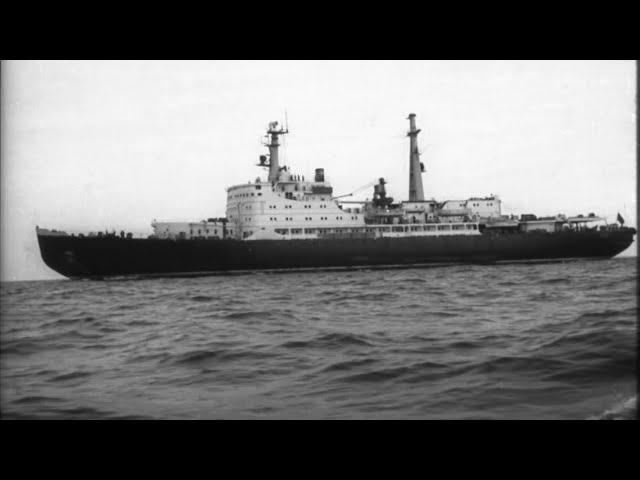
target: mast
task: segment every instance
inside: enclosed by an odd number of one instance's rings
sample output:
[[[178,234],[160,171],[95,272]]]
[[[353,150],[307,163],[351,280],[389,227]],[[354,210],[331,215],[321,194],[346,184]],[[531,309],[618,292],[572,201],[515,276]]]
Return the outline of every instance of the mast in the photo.
[[[269,182],[274,182],[279,180],[279,165],[278,148],[280,145],[278,142],[278,136],[288,133],[288,129],[281,128],[277,130],[278,122],[274,121],[269,123],[269,128],[266,134],[270,135],[270,141],[267,145],[269,152],[270,159],[269,164],[269,173],[268,178]]]
[[[409,186],[409,201],[424,201],[424,194],[421,174],[423,166],[420,162],[420,155],[417,143],[417,135],[421,130],[416,128],[415,119],[416,115],[412,113],[407,117],[410,121],[410,130],[407,134],[410,138],[410,163]]]

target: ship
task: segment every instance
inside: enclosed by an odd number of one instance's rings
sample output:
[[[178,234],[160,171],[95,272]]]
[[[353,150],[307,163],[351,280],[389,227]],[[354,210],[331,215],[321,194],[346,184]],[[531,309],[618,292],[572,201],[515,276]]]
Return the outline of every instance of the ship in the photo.
[[[124,231],[77,233],[35,227],[42,259],[51,269],[70,279],[98,279],[164,276],[198,276],[260,270],[286,271],[312,269],[398,268],[448,264],[488,264],[510,262],[538,262],[588,258],[610,258],[628,248],[633,241],[636,230],[625,226],[621,216],[612,224],[595,214],[568,216],[563,214],[541,217],[532,214],[502,215],[502,200],[496,195],[441,201],[425,198],[422,178],[425,168],[418,145],[416,114],[409,117],[409,199],[398,202],[388,195],[384,178],[375,179],[367,188],[373,187],[372,198],[363,201],[346,199],[354,194],[336,196],[323,168],[316,168],[312,178],[307,179],[279,161],[280,140],[289,132],[288,125],[270,121],[263,144],[268,148],[255,165],[267,176],[227,188],[226,216],[189,222],[152,221],[152,234],[138,238]]]

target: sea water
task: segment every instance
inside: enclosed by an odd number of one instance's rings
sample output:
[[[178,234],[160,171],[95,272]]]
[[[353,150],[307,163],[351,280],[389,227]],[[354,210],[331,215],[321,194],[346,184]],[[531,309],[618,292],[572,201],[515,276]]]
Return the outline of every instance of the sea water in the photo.
[[[545,419],[636,418],[637,271],[635,258],[621,259],[485,266],[446,266],[392,270],[359,270],[335,272],[257,273],[196,278],[107,281],[44,281],[3,283],[1,287],[1,418],[104,419],[268,419],[291,418],[314,419]]]

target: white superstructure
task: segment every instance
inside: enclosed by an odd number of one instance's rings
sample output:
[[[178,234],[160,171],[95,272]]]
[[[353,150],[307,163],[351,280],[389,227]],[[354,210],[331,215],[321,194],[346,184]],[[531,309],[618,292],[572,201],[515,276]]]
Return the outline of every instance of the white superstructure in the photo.
[[[243,241],[287,239],[313,239],[331,237],[387,237],[465,235],[478,235],[480,217],[500,216],[500,200],[496,197],[439,203],[434,200],[425,200],[421,178],[424,166],[419,160],[415,115],[410,114],[410,200],[396,204],[386,197],[383,178],[375,187],[373,202],[346,202],[333,196],[333,187],[324,179],[324,169],[316,169],[313,181],[295,174],[285,166],[280,167],[278,157],[279,137],[289,132],[279,127],[277,122],[271,122],[267,131],[269,155],[262,155],[258,166],[270,169],[267,178],[229,187],[227,191],[226,218],[195,222],[153,222],[154,236],[159,238],[182,239],[207,238],[230,238]],[[357,203],[361,206],[346,208],[346,203]]]
[[[224,230],[225,224],[218,220],[210,219],[199,222],[157,222],[154,220],[151,225],[154,230],[154,236],[158,238],[169,239],[184,239],[207,238],[224,238],[225,234]]]

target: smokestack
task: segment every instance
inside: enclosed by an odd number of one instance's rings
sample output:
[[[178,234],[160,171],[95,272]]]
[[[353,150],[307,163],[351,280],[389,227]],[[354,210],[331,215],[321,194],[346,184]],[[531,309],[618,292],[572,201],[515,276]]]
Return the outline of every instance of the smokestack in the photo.
[[[409,201],[424,201],[424,194],[421,174],[422,172],[417,142],[417,135],[422,130],[416,129],[415,118],[415,114],[411,113],[408,117],[410,121],[410,130],[407,135],[410,137],[410,163],[409,186]]]

